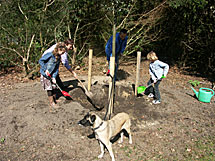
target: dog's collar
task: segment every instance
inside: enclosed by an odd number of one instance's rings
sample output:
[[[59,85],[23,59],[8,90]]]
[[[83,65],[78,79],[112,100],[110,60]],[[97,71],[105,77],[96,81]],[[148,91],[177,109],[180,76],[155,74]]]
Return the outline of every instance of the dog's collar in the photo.
[[[100,128],[103,124],[103,122],[101,122],[99,126],[95,128],[93,128],[94,131]]]

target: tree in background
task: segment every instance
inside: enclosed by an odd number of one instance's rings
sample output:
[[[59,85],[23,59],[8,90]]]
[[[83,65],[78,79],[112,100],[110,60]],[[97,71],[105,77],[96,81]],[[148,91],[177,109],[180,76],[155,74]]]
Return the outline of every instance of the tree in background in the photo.
[[[215,31],[215,7],[213,1],[201,0],[176,0],[172,1],[168,1],[168,6],[165,13],[162,25],[163,27],[163,34],[165,34],[167,38],[159,42],[160,49],[163,54],[174,60],[178,62],[179,67],[191,67],[190,70],[197,71],[203,74],[208,76],[208,74],[214,72],[215,66],[215,39],[214,35]]]
[[[123,28],[128,29],[129,37],[125,55],[129,55],[134,53],[138,50],[147,52],[151,50],[157,50],[161,57],[165,57],[181,67],[192,67],[192,69],[205,73],[214,71],[214,38],[214,28],[215,24],[214,19],[215,7],[211,0],[154,0],[150,1],[138,0],[116,0],[110,1],[106,0],[96,0],[92,1],[88,0],[42,0],[38,1],[30,0],[15,1],[9,0],[2,0],[0,3],[0,54],[0,67],[3,68],[14,65],[22,67],[27,76],[38,67],[38,60],[41,56],[43,51],[58,41],[62,41],[68,37],[74,39],[75,43],[78,48],[78,53],[72,57],[72,64],[76,60],[81,61],[86,55],[91,46],[97,55],[105,55],[104,50],[104,46],[109,37],[112,35],[113,17],[113,1],[116,9],[116,21],[117,31]]]

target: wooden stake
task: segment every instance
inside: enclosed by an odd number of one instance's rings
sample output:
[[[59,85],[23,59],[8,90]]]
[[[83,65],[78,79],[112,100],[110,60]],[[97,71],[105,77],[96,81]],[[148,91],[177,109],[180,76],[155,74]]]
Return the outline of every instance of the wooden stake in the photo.
[[[109,103],[109,107],[108,111],[109,117],[113,112],[113,108],[114,100],[113,102],[114,96],[114,85],[113,83],[115,82],[112,82],[112,78],[110,78],[109,87],[109,101],[110,99]],[[110,75],[113,76],[114,79],[114,75],[115,61],[115,57],[111,57],[110,60]]]
[[[137,52],[137,63],[136,76],[135,90],[135,96],[137,96],[137,89],[139,85],[139,82],[140,70],[141,56],[141,52]]]
[[[116,38],[116,26],[114,23],[113,28],[113,34],[112,49],[112,56],[110,58],[110,74],[113,78],[114,80],[115,74],[115,50],[116,42],[115,44]],[[113,112],[113,108],[114,100],[113,102],[114,96],[114,84],[112,82],[112,78],[110,78],[109,87],[109,98],[110,102],[109,101],[108,115],[110,120],[110,117]]]
[[[92,60],[93,50],[91,49],[89,49],[89,62],[88,75],[88,91],[92,90],[91,89],[92,79]]]

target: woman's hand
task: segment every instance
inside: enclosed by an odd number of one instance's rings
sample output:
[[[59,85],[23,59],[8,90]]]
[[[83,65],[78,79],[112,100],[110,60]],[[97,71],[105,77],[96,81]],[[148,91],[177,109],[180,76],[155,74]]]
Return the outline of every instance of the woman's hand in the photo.
[[[54,78],[52,78],[52,83],[55,84],[56,84],[56,79]]]
[[[45,73],[48,77],[52,77],[51,76],[48,70],[46,70]]]

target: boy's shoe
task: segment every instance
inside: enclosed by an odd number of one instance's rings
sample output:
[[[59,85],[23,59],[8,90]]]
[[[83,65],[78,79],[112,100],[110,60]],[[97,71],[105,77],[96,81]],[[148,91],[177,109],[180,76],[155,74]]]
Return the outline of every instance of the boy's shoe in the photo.
[[[159,104],[162,103],[158,100],[153,100],[152,103],[155,104]]]
[[[148,96],[149,98],[153,98],[154,96],[151,92]]]

